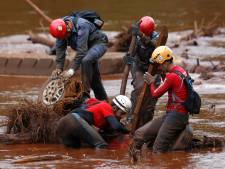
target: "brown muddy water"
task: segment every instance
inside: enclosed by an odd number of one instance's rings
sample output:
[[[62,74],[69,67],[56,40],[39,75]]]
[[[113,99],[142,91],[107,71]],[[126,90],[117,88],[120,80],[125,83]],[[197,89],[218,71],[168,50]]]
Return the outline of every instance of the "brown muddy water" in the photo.
[[[64,16],[76,10],[89,9],[96,10],[100,14],[105,21],[104,30],[113,31],[119,31],[123,25],[129,25],[136,20],[145,15],[150,15],[154,17],[157,24],[166,24],[169,28],[169,32],[193,28],[193,24],[195,20],[199,23],[212,21],[213,17],[217,17],[217,23],[224,24],[225,12],[224,13],[225,1],[223,0],[173,0],[166,1],[158,0],[143,0],[139,1],[135,0],[109,0],[105,1],[101,0],[68,0],[64,1],[60,0],[34,0],[32,1],[43,10],[50,18],[56,18]],[[24,0],[1,0],[0,11],[0,36],[3,36],[13,34],[24,34],[28,29],[36,32],[43,32],[43,27],[47,29],[48,25]],[[41,26],[40,21],[41,21],[44,26]]]
[[[117,168],[126,169],[159,168],[178,169],[183,168],[187,169],[192,168],[202,169],[221,168],[225,168],[225,153],[224,149],[208,149],[189,152],[172,152],[164,154],[153,154],[148,151],[144,151],[142,160],[137,165],[132,165],[128,157],[127,147],[128,143],[127,137],[111,141],[109,149],[103,150],[95,150],[87,148],[77,149],[67,148],[62,145],[46,144],[30,144],[8,145],[0,144],[0,168],[61,168],[65,169],[72,168],[78,169],[83,168],[87,169],[91,168],[102,169]],[[190,122],[194,128],[195,135],[220,136],[225,138],[225,84],[222,82],[218,84],[203,83],[204,85],[195,86],[200,93],[203,99],[203,104],[201,114],[190,118]],[[18,103],[24,98],[36,100],[38,92],[42,84],[46,79],[45,77],[24,77],[0,76],[0,121],[5,121],[8,109],[10,107]],[[120,80],[114,79],[115,78],[104,77],[104,84],[110,97],[119,93]],[[155,115],[156,117],[162,115],[167,96],[165,96],[159,101]],[[131,92],[132,88],[131,85],[128,85],[127,94]],[[210,108],[212,104],[216,104],[215,109]],[[0,133],[4,132],[4,128],[0,128]],[[23,159],[30,159],[29,163],[23,160]],[[46,160],[46,158],[50,159],[52,160]]]

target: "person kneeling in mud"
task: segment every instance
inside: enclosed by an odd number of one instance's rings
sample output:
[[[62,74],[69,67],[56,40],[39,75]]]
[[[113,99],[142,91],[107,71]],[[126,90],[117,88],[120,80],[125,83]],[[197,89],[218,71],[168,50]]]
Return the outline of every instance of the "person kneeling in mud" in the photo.
[[[79,108],[75,109],[65,116],[59,120],[57,128],[57,134],[59,138],[60,142],[67,146],[77,148],[81,147],[81,143],[83,142],[88,144],[92,147],[97,148],[103,148],[107,147],[107,143],[100,134],[97,129],[102,130],[106,129],[110,127],[116,131],[126,134],[130,132],[120,123],[120,119],[124,116],[129,112],[132,105],[130,99],[123,95],[118,95],[113,99],[111,105],[105,101],[101,101],[94,98],[87,99],[83,105]]]
[[[158,68],[167,73],[164,82],[160,86],[156,88],[155,84],[155,80],[153,76],[146,72],[144,75],[144,79],[146,83],[150,85],[151,93],[153,97],[158,98],[168,91],[168,100],[166,112],[164,116],[155,119],[147,123],[143,126],[135,131],[134,138],[133,142],[130,147],[130,154],[134,161],[141,149],[144,143],[148,143],[148,147],[153,147],[153,152],[165,152],[171,149],[173,144],[176,140],[180,134],[185,128],[188,123],[189,118],[189,114],[188,112],[182,103],[187,99],[188,91],[187,87],[180,76],[174,72],[179,72],[185,76],[187,76],[186,71],[181,67],[173,64],[173,54],[171,49],[166,46],[160,46],[155,49],[152,55],[151,60],[158,64]]]

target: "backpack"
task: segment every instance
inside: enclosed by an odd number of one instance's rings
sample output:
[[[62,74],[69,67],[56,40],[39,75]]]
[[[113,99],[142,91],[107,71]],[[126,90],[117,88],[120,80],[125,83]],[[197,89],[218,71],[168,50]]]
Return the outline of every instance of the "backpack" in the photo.
[[[95,25],[97,29],[101,29],[104,23],[104,20],[101,19],[100,15],[95,12],[96,11],[86,10],[81,10],[83,11],[79,11],[73,12],[70,16],[76,17],[75,18],[82,18],[87,20]],[[77,21],[77,19],[76,20],[75,24]]]
[[[201,99],[199,95],[194,89],[192,84],[194,80],[188,75],[188,76],[183,75],[181,72],[177,71],[172,71],[175,73],[182,78],[182,79],[186,85],[188,90],[188,96],[186,100],[182,103],[191,115],[195,114],[199,114],[201,106]]]

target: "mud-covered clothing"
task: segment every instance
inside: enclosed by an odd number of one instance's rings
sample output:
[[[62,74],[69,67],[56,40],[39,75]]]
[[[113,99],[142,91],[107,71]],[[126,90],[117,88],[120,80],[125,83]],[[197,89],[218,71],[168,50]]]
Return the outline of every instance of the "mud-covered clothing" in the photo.
[[[176,111],[180,113],[187,114],[188,114],[188,112],[182,103],[183,101],[184,103],[187,98],[188,94],[188,90],[186,85],[181,77],[175,73],[174,72],[174,71],[178,71],[186,76],[187,76],[187,74],[185,70],[182,67],[178,66],[174,66],[166,76],[165,80],[164,81],[160,86],[156,88],[155,84],[151,84],[151,92],[152,96],[157,98],[162,96],[164,93],[168,91],[168,95],[167,112],[172,111]]]
[[[130,113],[131,115],[134,111],[136,103],[136,100],[140,93],[144,84],[143,76],[144,74],[148,69],[150,63],[149,60],[150,57],[155,48],[155,47],[152,42],[150,43],[144,44],[139,35],[137,34],[136,36],[137,40],[135,50],[133,54],[135,58],[135,62],[132,63],[132,67],[131,70],[133,81],[132,79],[133,90],[131,94],[132,107]],[[156,98],[149,97],[150,93],[150,89],[147,89],[146,96],[143,102],[143,105],[141,109],[140,121],[139,126],[141,126],[148,122],[148,121],[152,120],[154,113],[155,107],[157,100]],[[154,42],[158,39],[159,35],[160,34],[154,31],[151,35],[150,39]]]
[[[149,97],[153,97],[157,98],[161,96],[168,91],[168,101],[166,115],[163,116],[152,121],[147,123],[147,124],[135,131],[134,139],[134,143],[137,149],[141,149],[142,145],[145,143],[150,142],[149,145],[153,145],[153,152],[164,152],[170,150],[174,142],[175,142],[179,135],[185,128],[188,123],[189,116],[187,111],[180,101],[182,100],[186,100],[187,96],[187,87],[183,81],[174,71],[178,71],[185,75],[187,75],[184,69],[179,66],[173,66],[169,73],[166,76],[165,80],[160,86],[156,88],[155,84],[153,82],[150,86],[152,95]]]
[[[68,38],[63,40],[57,38],[56,45],[56,67],[63,70],[66,54],[67,45],[76,51],[76,56],[72,65],[72,68],[77,71],[81,64],[82,82],[83,80],[85,90],[89,93],[91,88],[94,90],[95,97],[101,100],[106,100],[107,96],[104,88],[102,84],[99,69],[98,60],[103,56],[107,49],[108,38],[102,31],[96,28],[94,24],[85,19],[81,18],[76,19],[75,17],[71,16],[63,17],[64,21],[69,20],[73,21],[73,29],[71,34]]]
[[[134,136],[134,140],[135,148],[140,150],[142,146],[144,143],[148,144],[149,149],[150,148],[152,147],[154,152],[162,152],[169,151],[172,147],[179,135],[185,128],[188,123],[188,114],[182,114],[178,112],[167,112],[164,116],[157,118],[147,123],[143,126],[137,130],[135,132]]]
[[[111,105],[105,101],[101,101],[97,99],[93,98],[89,99],[88,99],[83,107],[73,110],[72,113],[77,113],[91,125],[93,125],[99,128],[99,129],[103,129],[110,126],[110,127],[119,132],[126,133],[130,132],[116,119],[116,118]]]
[[[59,120],[56,132],[59,139],[60,143],[64,144],[65,146],[77,148],[81,147],[82,142],[83,143],[86,143],[92,147],[97,148],[104,148],[108,145],[99,133],[81,117],[80,118],[79,114],[74,113],[70,113],[63,117]]]
[[[101,31],[95,27],[95,25],[87,20],[82,18],[78,18],[77,20],[77,24],[72,26],[75,28],[72,30],[72,34],[66,39],[62,40],[61,39],[57,39],[56,44],[56,53],[57,59],[56,57],[57,68],[63,69],[66,53],[67,46],[69,46],[73,49],[77,51],[76,57],[74,59],[74,63],[72,67],[75,71],[77,70],[82,62],[82,60],[87,54],[89,49],[96,45],[97,44],[101,44],[107,47],[108,40],[106,35]],[[65,21],[68,20],[72,20],[74,24],[76,18],[72,16],[68,16],[63,18]],[[95,51],[98,52],[100,51]]]
[[[148,69],[150,63],[149,60],[152,54],[156,47],[154,45],[159,37],[159,33],[155,31],[150,35],[149,39],[150,37],[151,42],[147,43],[147,44],[142,41],[140,36],[138,35],[136,36],[137,40],[136,44],[135,51],[132,55],[136,56],[135,57],[135,60],[136,70],[145,73]]]
[[[150,92],[150,88],[147,88],[146,91],[146,96],[144,96],[145,100],[144,98],[143,103],[140,112],[140,121],[138,127],[143,126],[143,125],[151,120],[153,120],[152,119],[154,115],[155,106],[157,101],[157,98],[152,98]],[[132,108],[130,113],[131,115],[134,111],[136,103],[136,99],[138,98],[139,94],[141,91],[143,87],[144,83],[143,77],[144,73],[140,71],[135,71],[137,72],[134,72],[132,84],[134,89],[133,90],[131,93]]]
[[[106,142],[99,133],[93,126],[97,127],[98,128],[103,132],[105,131],[104,130],[112,129],[115,131],[126,134],[130,132],[117,120],[115,116],[112,108],[110,104],[109,104],[105,101],[101,101],[94,98],[91,98],[86,101],[84,105],[81,106],[81,108],[74,109],[71,113],[60,119],[59,124],[57,128],[57,131],[63,131],[63,133],[59,133],[59,137],[62,143],[67,146],[78,147],[80,146],[81,141],[85,142],[94,147],[102,148],[106,146],[107,144]],[[64,125],[67,125],[68,123],[69,127]],[[77,123],[75,124],[70,124],[72,123]]]

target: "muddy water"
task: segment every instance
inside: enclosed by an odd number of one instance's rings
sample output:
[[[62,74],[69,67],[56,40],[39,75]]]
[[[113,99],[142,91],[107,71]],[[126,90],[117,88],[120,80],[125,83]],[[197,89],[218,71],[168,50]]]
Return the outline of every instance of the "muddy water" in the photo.
[[[75,10],[88,9],[92,9],[97,11],[101,14],[105,21],[104,30],[120,30],[122,25],[130,24],[139,18],[144,15],[150,15],[154,17],[157,23],[168,24],[170,31],[174,31],[182,29],[187,29],[193,26],[194,19],[199,23],[202,21],[207,22],[211,21],[215,17],[219,18],[217,21],[219,24],[224,23],[225,14],[224,9],[224,0],[195,0],[190,1],[172,0],[168,1],[148,0],[136,1],[138,0],[109,0],[105,1],[99,0],[94,0],[90,1],[84,0],[69,0],[65,1],[57,0],[52,1],[42,0],[33,0],[46,14],[52,18],[60,17],[70,13]],[[43,26],[40,26],[40,18],[24,0],[10,0],[4,1],[2,0],[0,7],[0,36],[12,34],[24,33],[28,30],[32,30],[38,32],[43,31]],[[48,24],[42,20],[42,24],[43,22],[46,28]]]
[[[110,144],[110,148],[106,150],[81,149],[75,150],[77,149],[66,148],[61,145],[40,144],[0,145],[0,168],[83,168],[98,168],[102,169],[115,168],[166,168],[170,169],[183,168],[197,168],[199,169],[224,168],[225,164],[225,153],[223,149],[211,149],[189,152],[174,152],[163,154],[153,154],[148,151],[143,151],[143,160],[133,167],[129,160],[127,150],[127,139],[120,138],[111,142]],[[205,134],[209,136],[220,136],[225,137],[225,86],[223,83],[217,84],[204,83],[204,85],[195,86],[202,96],[203,100],[203,104],[201,114],[190,118],[190,122],[193,126],[195,130],[195,134],[200,135]],[[24,98],[33,99],[37,98],[39,88],[46,78],[13,77],[1,76],[0,79],[0,121],[4,121],[9,107],[17,103]],[[116,95],[119,91],[120,80],[116,80],[112,78],[105,77],[104,84],[109,95],[112,96]],[[159,102],[157,107],[156,116],[158,116],[163,113],[163,108],[166,102],[166,95]],[[130,93],[132,87],[128,85],[127,93]],[[27,159],[29,158],[31,162],[21,161],[21,159]],[[214,103],[216,105],[215,109],[211,108]],[[1,128],[0,132],[4,132],[4,128]],[[121,140],[125,140],[122,145]],[[46,160],[46,158],[50,159],[52,160]]]

